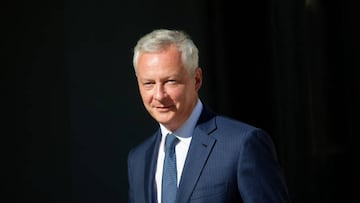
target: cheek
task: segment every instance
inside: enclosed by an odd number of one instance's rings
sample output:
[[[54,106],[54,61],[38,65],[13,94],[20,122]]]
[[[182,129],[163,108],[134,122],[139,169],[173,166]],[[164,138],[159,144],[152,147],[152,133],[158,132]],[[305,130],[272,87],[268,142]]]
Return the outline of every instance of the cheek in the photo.
[[[150,104],[151,103],[151,99],[152,97],[148,95],[144,95],[142,98],[143,102],[146,104]]]
[[[151,99],[151,94],[147,91],[141,90],[140,88],[140,94],[142,99],[144,103],[148,103]]]
[[[178,89],[174,89],[173,91],[169,91],[168,94],[172,101],[177,102],[179,102],[183,100],[186,96],[186,91],[183,90],[185,89],[181,89],[182,88]]]

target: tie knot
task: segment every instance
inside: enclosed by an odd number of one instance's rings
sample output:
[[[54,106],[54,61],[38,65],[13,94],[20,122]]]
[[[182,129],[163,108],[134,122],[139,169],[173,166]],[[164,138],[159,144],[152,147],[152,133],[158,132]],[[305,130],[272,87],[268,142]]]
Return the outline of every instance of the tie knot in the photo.
[[[170,133],[168,134],[167,134],[165,142],[166,150],[170,150],[172,151],[175,147],[175,146],[179,140],[178,139],[174,134]]]

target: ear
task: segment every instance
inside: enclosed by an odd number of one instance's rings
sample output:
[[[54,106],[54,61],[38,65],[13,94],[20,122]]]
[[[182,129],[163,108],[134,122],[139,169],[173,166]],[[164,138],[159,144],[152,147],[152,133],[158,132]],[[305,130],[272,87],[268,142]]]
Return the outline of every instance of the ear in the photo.
[[[197,92],[201,87],[202,83],[202,69],[199,67],[198,67],[195,72],[195,88]]]

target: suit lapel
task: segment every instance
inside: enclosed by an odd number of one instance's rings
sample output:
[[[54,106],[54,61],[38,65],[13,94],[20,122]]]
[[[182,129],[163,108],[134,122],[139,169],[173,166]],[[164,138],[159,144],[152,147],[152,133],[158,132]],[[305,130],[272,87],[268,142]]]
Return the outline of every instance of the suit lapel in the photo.
[[[188,202],[191,195],[203,169],[210,154],[216,141],[213,137],[208,135],[215,130],[216,126],[214,121],[214,117],[209,115],[207,111],[203,111],[203,112],[195,129],[184,166],[184,167],[178,192],[177,199],[179,203],[184,202]]]
[[[155,135],[155,137],[154,144],[150,146],[150,147],[146,152],[146,159],[145,157],[146,162],[144,174],[145,179],[144,177],[145,182],[144,183],[146,187],[147,185],[147,195],[146,193],[147,199],[151,202],[157,202],[156,199],[157,199],[156,194],[156,190],[155,175],[157,159],[161,136],[160,129]]]

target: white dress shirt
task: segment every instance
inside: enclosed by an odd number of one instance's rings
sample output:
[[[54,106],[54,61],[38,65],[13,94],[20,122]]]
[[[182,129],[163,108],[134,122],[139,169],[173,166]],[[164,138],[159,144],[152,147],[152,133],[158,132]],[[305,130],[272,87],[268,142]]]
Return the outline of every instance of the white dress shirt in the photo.
[[[159,149],[156,170],[155,177],[157,189],[157,195],[158,203],[161,203],[162,179],[163,165],[165,153],[165,138],[168,133],[173,133],[181,141],[176,145],[175,150],[176,154],[177,174],[177,185],[179,185],[182,173],[183,168],[186,158],[192,137],[195,126],[200,116],[203,106],[203,105],[199,99],[193,111],[190,116],[181,127],[174,132],[172,132],[167,129],[161,124],[160,125],[162,136]]]

